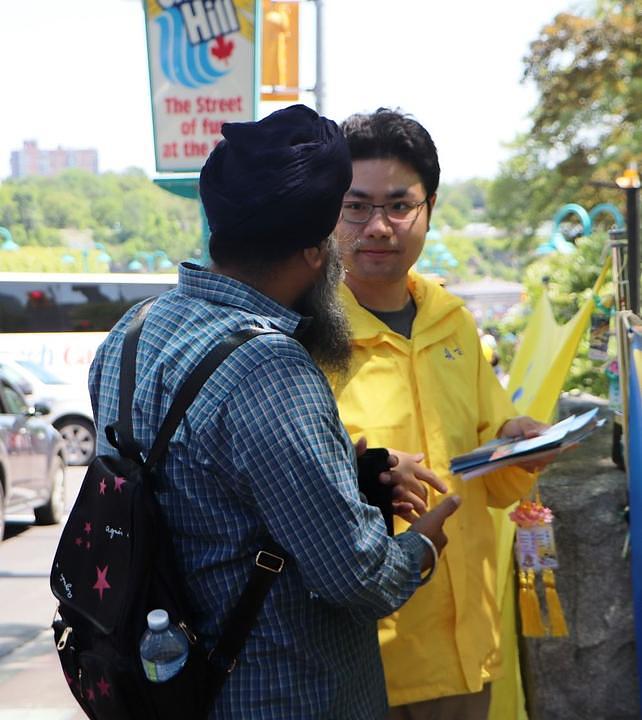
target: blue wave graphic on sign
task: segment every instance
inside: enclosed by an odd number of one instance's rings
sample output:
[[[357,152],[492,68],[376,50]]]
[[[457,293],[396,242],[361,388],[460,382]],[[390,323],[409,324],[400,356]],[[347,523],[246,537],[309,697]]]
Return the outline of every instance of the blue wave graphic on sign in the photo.
[[[226,75],[228,71],[219,71],[211,64],[206,43],[200,43],[194,46],[190,42],[180,12],[175,6],[157,18],[156,22],[159,26],[161,34],[160,43],[160,58],[162,71],[168,80],[174,84],[181,84],[189,88],[196,88],[213,84],[221,77]]]

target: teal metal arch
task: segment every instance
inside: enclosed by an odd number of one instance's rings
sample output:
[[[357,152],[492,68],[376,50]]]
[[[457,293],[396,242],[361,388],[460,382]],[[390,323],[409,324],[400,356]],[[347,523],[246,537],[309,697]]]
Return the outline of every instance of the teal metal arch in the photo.
[[[0,236],[5,238],[4,244],[0,245],[0,249],[11,251],[19,249],[19,245],[14,241],[10,232],[7,228],[0,226]]]
[[[589,236],[592,231],[592,222],[588,212],[586,211],[584,207],[576,203],[570,203],[564,205],[558,210],[553,219],[553,227],[551,235],[554,236],[558,231],[562,221],[570,214],[576,214],[580,219],[582,226],[584,235]]]
[[[624,218],[617,207],[610,203],[600,203],[587,212],[584,207],[576,203],[570,203],[561,207],[554,216],[550,239],[537,248],[536,255],[546,255],[552,252],[558,251],[568,255],[576,250],[574,244],[566,240],[559,228],[563,220],[570,214],[576,214],[582,223],[583,235],[589,237],[592,233],[594,220],[600,213],[609,213],[613,218],[617,228],[622,230],[625,226]]]
[[[549,240],[538,248],[536,252],[539,255],[546,255],[555,251],[565,254],[573,254],[576,250],[575,245],[567,241],[559,228],[562,222],[568,215],[573,214],[577,215],[581,221],[584,235],[589,236],[592,231],[592,222],[589,214],[584,207],[576,203],[570,203],[562,206],[556,213],[553,219],[553,225]]]
[[[601,203],[590,209],[589,215],[591,222],[591,227],[597,215],[604,213],[610,214],[613,218],[617,229],[625,229],[625,223],[623,216],[616,206],[610,203]]]

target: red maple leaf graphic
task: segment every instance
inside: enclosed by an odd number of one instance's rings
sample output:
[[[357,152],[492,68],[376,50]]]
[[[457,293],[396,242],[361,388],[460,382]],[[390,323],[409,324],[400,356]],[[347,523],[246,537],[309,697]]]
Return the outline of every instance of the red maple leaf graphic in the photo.
[[[216,39],[214,46],[210,50],[213,55],[220,60],[224,60],[227,64],[229,58],[234,50],[235,44],[233,40],[226,41],[223,35],[219,35]]]

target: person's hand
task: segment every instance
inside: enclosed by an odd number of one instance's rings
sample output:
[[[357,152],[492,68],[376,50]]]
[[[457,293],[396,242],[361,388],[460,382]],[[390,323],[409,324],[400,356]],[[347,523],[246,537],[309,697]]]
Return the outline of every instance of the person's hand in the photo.
[[[361,436],[355,444],[354,442],[354,448],[355,454],[357,458],[361,456],[366,452],[367,448],[367,440],[365,436]]]
[[[444,521],[453,514],[461,504],[461,498],[456,495],[445,497],[440,504],[432,510],[422,515],[418,518],[410,525],[409,529],[422,534],[429,538],[432,542],[439,556],[447,543],[447,537],[443,529]],[[431,552],[427,552],[422,567],[422,571],[430,569],[433,565],[433,558]]]
[[[498,434],[498,437],[516,439],[526,439],[538,436],[551,426],[540,422],[528,416],[519,416],[509,420],[503,425]],[[530,473],[538,472],[545,468],[559,454],[559,450],[553,450],[535,460],[526,460],[514,464]]]
[[[413,454],[388,448],[390,470],[379,475],[380,482],[387,485],[393,485],[393,511],[409,523],[413,522],[416,516],[425,513],[428,494],[426,483],[441,493],[445,493],[447,489],[446,485],[436,476],[434,472],[421,464],[424,458],[423,453]]]
[[[510,438],[514,439],[521,438],[526,439],[538,436],[544,431],[550,427],[548,424],[540,422],[528,416],[518,416],[505,422],[498,433],[498,437],[503,438]]]

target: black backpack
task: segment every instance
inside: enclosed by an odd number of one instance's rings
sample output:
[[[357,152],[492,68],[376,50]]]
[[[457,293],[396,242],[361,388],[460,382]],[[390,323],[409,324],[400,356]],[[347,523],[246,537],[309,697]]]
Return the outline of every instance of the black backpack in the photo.
[[[223,626],[222,635],[214,649],[207,653],[194,631],[182,579],[178,573],[171,540],[154,493],[155,476],[153,469],[165,451],[187,408],[213,370],[239,345],[267,330],[255,328],[235,333],[209,352],[181,387],[145,460],[133,437],[131,412],[135,377],[136,350],[144,318],[151,305],[145,302],[129,325],[123,345],[120,378],[118,423],[105,429],[108,440],[119,452],[119,456],[97,456],[88,467],[80,491],[67,521],[54,558],[50,580],[52,592],[59,601],[58,617],[53,624],[55,642],[64,674],[73,695],[89,717],[98,720],[166,720],[182,717],[197,720],[206,718],[226,678],[233,668],[272,583],[285,564],[285,553],[269,537],[257,555],[247,586]],[[139,642],[147,627],[146,614],[156,608],[166,609],[172,623],[183,629],[191,644],[188,659],[181,672],[162,684],[147,681],[139,655]]]

